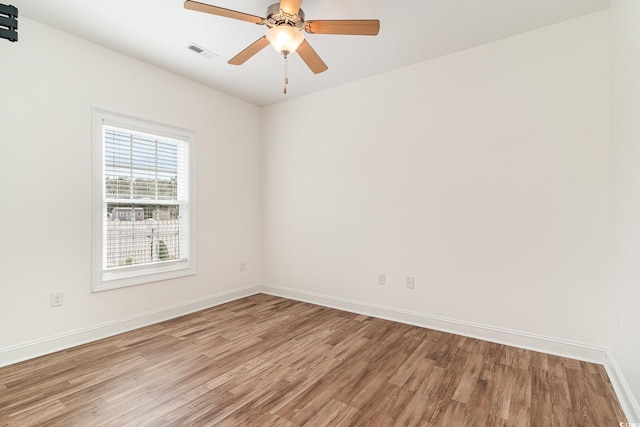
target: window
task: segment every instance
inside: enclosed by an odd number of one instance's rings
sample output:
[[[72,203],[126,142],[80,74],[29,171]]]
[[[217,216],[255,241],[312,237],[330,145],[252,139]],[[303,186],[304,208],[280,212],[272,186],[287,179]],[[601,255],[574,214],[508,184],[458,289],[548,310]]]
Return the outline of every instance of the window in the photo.
[[[192,132],[93,108],[93,137],[92,138],[93,174],[93,292],[195,274],[195,211],[194,196],[195,136]]]

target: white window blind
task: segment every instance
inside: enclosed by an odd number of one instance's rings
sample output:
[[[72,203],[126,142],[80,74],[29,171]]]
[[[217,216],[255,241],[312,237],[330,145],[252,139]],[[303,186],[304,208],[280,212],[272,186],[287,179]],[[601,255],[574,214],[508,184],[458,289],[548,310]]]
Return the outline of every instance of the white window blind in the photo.
[[[167,135],[166,129],[155,133],[153,123],[130,123],[132,119],[120,120],[105,116],[98,111],[101,120],[93,125],[100,127],[100,219],[99,242],[100,262],[100,284],[96,285],[94,279],[94,290],[99,290],[148,282],[176,276],[175,271],[191,268],[193,255],[192,210],[191,190],[192,186],[190,161],[192,140]],[[94,167],[98,163],[94,157]],[[95,258],[94,268],[98,267]]]

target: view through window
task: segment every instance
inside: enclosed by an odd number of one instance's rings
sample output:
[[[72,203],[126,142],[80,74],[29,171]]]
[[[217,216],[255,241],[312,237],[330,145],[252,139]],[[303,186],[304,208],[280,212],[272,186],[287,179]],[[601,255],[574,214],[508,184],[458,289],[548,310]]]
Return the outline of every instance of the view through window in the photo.
[[[104,126],[106,234],[105,242],[107,255],[104,260],[104,267],[108,268],[173,260],[180,259],[180,204],[185,202],[187,176],[185,164],[186,151],[185,142],[108,126]]]

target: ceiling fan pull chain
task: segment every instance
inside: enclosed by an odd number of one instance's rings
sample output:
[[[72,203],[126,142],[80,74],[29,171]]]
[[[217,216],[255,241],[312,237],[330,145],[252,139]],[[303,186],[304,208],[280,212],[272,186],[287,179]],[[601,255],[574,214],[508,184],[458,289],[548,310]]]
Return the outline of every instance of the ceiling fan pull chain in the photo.
[[[287,94],[288,76],[288,57],[286,54],[284,57],[285,61],[284,72],[284,94]]]

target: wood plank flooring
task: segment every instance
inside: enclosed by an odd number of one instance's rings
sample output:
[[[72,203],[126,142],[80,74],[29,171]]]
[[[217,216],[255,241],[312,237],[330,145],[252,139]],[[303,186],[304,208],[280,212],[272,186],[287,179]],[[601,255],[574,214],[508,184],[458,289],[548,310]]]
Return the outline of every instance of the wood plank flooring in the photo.
[[[0,426],[187,426],[448,426],[616,426],[625,420],[603,366],[592,364],[260,294],[151,326],[0,369]]]

